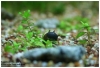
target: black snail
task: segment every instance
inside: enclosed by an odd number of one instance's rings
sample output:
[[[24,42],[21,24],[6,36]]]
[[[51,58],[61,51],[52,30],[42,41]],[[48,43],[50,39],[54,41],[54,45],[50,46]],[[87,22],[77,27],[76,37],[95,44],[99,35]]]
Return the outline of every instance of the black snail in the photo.
[[[44,40],[57,41],[58,37],[58,35],[54,32],[56,31],[50,32],[50,29],[49,32],[45,34],[43,38]]]

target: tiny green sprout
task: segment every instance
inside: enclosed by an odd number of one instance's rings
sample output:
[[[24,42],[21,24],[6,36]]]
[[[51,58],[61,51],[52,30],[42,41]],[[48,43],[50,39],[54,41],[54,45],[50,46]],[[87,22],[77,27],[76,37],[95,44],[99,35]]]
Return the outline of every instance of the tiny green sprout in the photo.
[[[28,40],[32,38],[33,34],[33,32],[29,32],[25,34],[27,39],[28,39]]]
[[[84,23],[81,21],[82,24],[84,28],[89,29],[90,27],[88,23]]]
[[[19,16],[20,14],[22,18],[21,25],[25,28],[24,24],[25,25],[27,25],[26,28],[27,26],[30,30],[31,32],[32,30],[30,27],[30,22],[29,24],[30,16],[30,10],[27,10],[23,12],[19,12]]]
[[[7,43],[5,47],[4,46],[4,51],[10,53],[14,53],[14,50],[13,50],[11,45],[7,45]]]
[[[19,25],[17,29],[18,32],[22,31],[24,29],[22,25]]]
[[[19,48],[20,45],[21,44],[14,41],[13,42],[13,47],[16,51],[17,52]]]
[[[67,24],[63,21],[61,21],[61,24],[60,22],[59,26],[61,29],[65,29],[66,25]]]
[[[23,13],[19,12],[20,15]]]
[[[43,39],[38,37],[33,39],[35,40],[33,42],[35,46],[39,46],[44,48],[45,47],[43,43],[42,44]]]
[[[24,18],[29,18],[30,16],[30,10],[26,10],[28,11],[20,12],[18,13]]]
[[[53,44],[52,43],[50,40],[47,40],[46,43],[46,48],[48,48],[52,47]]]
[[[12,41],[13,43],[9,45],[10,44],[6,44],[4,48],[5,52],[11,53],[14,54],[17,52],[18,52],[18,51],[20,48],[19,49],[20,43],[18,43],[14,41]]]
[[[89,24],[87,23],[83,23],[85,22],[81,21],[82,25],[83,26],[79,29],[85,29],[87,31],[85,32],[83,31],[82,33],[82,31],[77,34],[76,38],[78,38],[84,35],[87,35],[88,39],[86,40],[82,39],[84,40],[79,40],[79,42],[83,44],[84,42],[84,45],[87,41],[89,43],[86,45],[91,45],[92,41],[91,43],[91,37],[90,36],[92,35],[91,31],[92,33],[91,29],[92,30]]]

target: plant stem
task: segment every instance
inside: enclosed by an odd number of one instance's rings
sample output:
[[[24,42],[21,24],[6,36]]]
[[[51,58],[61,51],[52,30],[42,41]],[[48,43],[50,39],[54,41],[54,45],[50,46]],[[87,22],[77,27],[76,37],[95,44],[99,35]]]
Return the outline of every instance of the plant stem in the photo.
[[[30,30],[31,31],[33,30],[31,29],[29,23],[28,26]],[[27,22],[28,24],[28,19]]]
[[[90,33],[88,29],[87,30],[88,41],[89,45],[91,44],[90,37]]]
[[[28,23],[28,26],[30,30],[31,32],[32,30],[29,25]]]

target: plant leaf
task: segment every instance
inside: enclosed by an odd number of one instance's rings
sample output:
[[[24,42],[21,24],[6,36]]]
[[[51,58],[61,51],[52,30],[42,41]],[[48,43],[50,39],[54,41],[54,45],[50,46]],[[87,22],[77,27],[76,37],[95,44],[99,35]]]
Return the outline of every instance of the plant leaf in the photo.
[[[34,32],[28,32],[30,33],[26,33],[26,38],[30,39],[31,37],[32,39],[33,33]]]
[[[87,41],[88,40],[79,40],[80,44],[85,44]]]
[[[46,46],[47,48],[52,47],[52,42],[48,40],[46,42]]]
[[[21,25],[20,25],[17,30],[19,31],[23,30],[23,26]]]
[[[14,54],[16,50],[15,51],[11,45],[6,45],[4,48],[5,52],[6,52]]]
[[[19,12],[20,15],[23,13]]]
[[[77,34],[76,38],[78,38],[83,35],[85,34],[85,32],[81,32]]]

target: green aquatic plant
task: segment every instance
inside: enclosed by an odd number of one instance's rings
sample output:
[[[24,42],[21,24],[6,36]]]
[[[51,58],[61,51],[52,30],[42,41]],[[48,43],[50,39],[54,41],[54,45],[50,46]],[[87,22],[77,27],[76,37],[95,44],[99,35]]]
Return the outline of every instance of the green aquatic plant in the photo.
[[[80,40],[78,41],[82,44],[86,44],[87,42],[87,45],[91,45],[92,41],[91,40],[91,35],[95,34],[95,30],[91,28],[91,27],[88,22],[84,23],[85,22],[81,21],[82,27],[79,29],[82,29],[82,31],[79,31],[76,37],[78,39],[80,37],[85,36],[83,35],[87,36],[87,41],[86,39]],[[84,32],[84,30],[85,30],[85,31]]]
[[[15,32],[17,33],[17,34],[16,38],[20,41],[16,41],[14,40],[10,42],[13,42],[9,44],[5,44],[4,51],[5,49],[5,52],[13,53],[14,54],[20,51],[24,51],[29,49],[27,48],[41,47],[45,48],[43,47],[49,48],[47,47],[52,47],[52,42],[49,40],[45,41],[42,37],[39,36],[40,32],[41,34],[40,30],[38,30],[34,25],[34,23],[30,23],[30,10],[27,10],[23,12],[19,12],[20,16],[21,14],[22,19],[20,24],[17,28]],[[34,28],[30,28],[31,24],[32,26],[33,24]],[[43,42],[47,43],[44,45]],[[9,42],[10,41],[6,42],[9,43]]]

